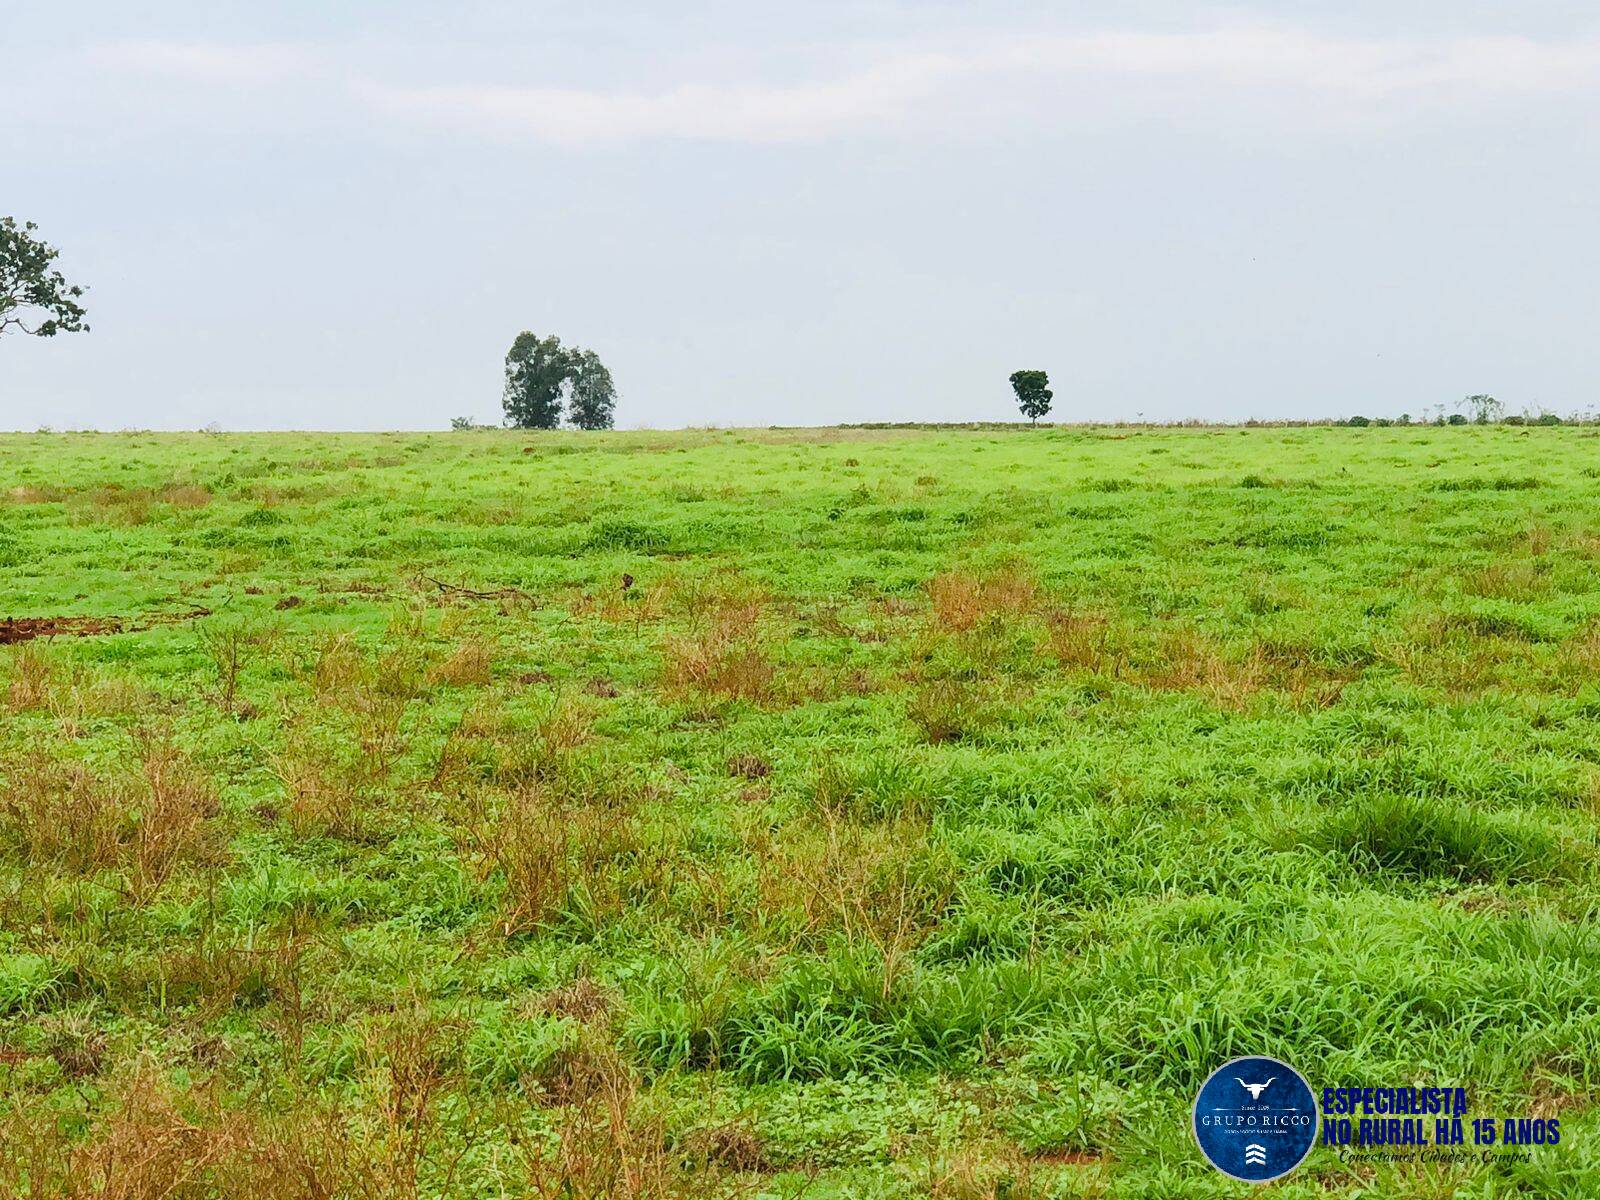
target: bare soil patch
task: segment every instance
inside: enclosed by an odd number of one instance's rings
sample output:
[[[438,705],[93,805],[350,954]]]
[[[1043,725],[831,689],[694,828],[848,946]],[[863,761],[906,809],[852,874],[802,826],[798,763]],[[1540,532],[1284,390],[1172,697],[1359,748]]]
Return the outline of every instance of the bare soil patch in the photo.
[[[140,631],[159,625],[174,623],[210,615],[210,609],[196,608],[182,613],[147,614],[139,618],[72,616],[20,617],[0,617],[0,645],[20,644],[40,638],[93,636]]]

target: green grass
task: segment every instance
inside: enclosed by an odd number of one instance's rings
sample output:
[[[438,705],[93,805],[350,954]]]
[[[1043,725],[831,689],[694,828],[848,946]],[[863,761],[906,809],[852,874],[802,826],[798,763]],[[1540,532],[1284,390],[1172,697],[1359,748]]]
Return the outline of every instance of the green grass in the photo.
[[[1560,1114],[1566,1137],[1525,1164],[1358,1169],[1319,1149],[1280,1195],[1550,1196],[1600,1193],[1600,940],[1595,826],[1600,790],[1600,441],[1588,428],[1435,428],[708,431],[593,435],[0,435],[0,616],[115,619],[120,630],[0,648],[0,1192],[94,1195],[109,1170],[125,1195],[1225,1197],[1244,1193],[1201,1161],[1187,1129],[1195,1089],[1227,1057],[1274,1053],[1322,1085],[1465,1084],[1482,1114]]]

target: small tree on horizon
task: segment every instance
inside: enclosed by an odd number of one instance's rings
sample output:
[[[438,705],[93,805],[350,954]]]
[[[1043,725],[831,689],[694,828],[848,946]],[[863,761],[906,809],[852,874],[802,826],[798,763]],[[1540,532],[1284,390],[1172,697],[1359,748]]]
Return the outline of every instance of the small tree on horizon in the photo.
[[[616,393],[613,377],[595,352],[588,350],[575,350],[571,357],[570,375],[569,418],[573,425],[582,430],[600,430],[613,428]]]
[[[503,405],[507,423],[514,428],[535,429],[556,429],[561,421],[563,395],[571,370],[572,352],[562,347],[558,336],[543,338],[524,330],[518,334],[506,356]]]
[[[13,328],[31,336],[51,337],[60,332],[86,331],[85,310],[76,300],[84,294],[84,287],[69,284],[59,270],[52,269],[59,251],[35,236],[36,224],[0,216],[0,337]]]
[[[1020,411],[1033,423],[1050,411],[1053,393],[1050,387],[1047,372],[1040,370],[1020,370],[1010,375],[1010,382],[1016,396]]]

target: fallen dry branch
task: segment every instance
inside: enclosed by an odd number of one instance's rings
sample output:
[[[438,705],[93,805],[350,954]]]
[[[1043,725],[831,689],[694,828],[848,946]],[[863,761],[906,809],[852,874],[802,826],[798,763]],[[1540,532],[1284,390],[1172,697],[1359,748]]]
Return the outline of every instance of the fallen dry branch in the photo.
[[[532,596],[518,588],[508,586],[491,590],[476,590],[425,575],[420,575],[419,579],[433,585],[447,594],[458,595],[473,599],[490,600],[516,599],[532,604],[533,600]]]

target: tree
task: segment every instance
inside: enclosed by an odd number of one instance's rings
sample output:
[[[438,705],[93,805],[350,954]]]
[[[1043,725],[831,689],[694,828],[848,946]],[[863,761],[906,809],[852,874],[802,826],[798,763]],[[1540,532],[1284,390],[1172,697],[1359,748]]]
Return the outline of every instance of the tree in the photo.
[[[1498,420],[1503,416],[1504,405],[1491,395],[1479,393],[1466,396],[1461,404],[1473,412],[1473,421],[1478,424],[1487,424]]]
[[[565,349],[556,336],[544,338],[525,330],[517,336],[506,356],[503,404],[507,424],[515,428],[556,429],[561,424],[564,399],[569,420],[578,429],[593,430],[612,428],[616,394],[615,381],[596,353],[575,346]]]
[[[1010,382],[1015,393],[1020,411],[1035,424],[1039,417],[1046,415],[1050,410],[1053,393],[1048,386],[1048,374],[1042,370],[1020,370],[1010,375]]]
[[[608,429],[612,427],[616,392],[611,374],[594,351],[576,349],[571,358],[569,417],[573,425],[582,430]]]
[[[52,266],[60,251],[34,236],[37,227],[33,222],[18,223],[14,217],[0,217],[0,336],[13,328],[32,336],[50,337],[60,332],[87,331],[84,308],[75,301],[85,293],[82,287],[68,284],[62,274]]]
[[[541,338],[530,332],[524,331],[518,334],[506,356],[503,404],[507,423],[515,428],[554,429],[560,424],[563,394],[571,371],[572,352],[563,348],[558,337]]]

